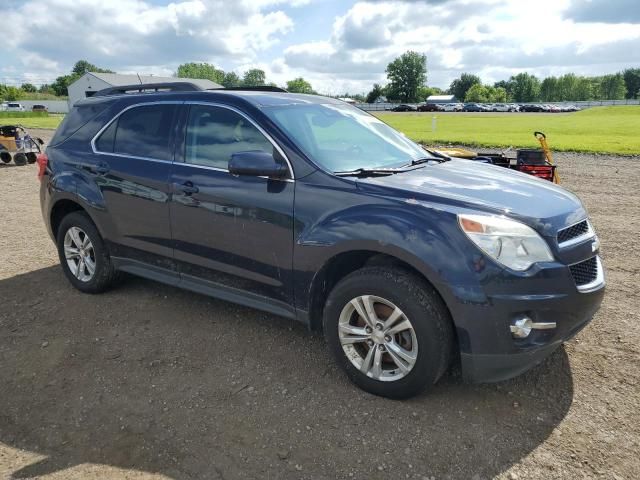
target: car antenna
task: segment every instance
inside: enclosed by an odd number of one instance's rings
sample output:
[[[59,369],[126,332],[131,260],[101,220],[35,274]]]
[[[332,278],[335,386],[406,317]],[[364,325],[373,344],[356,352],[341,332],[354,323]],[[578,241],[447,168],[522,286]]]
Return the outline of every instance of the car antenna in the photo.
[[[140,85],[144,84],[143,83],[140,76],[138,72],[136,72],[136,74],[138,78]]]

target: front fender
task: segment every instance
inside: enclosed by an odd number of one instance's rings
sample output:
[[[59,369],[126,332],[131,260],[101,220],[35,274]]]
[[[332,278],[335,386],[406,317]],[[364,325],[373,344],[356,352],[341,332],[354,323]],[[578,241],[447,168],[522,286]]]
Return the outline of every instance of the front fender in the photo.
[[[469,251],[468,244],[458,226],[455,212],[403,201],[393,203],[355,206],[329,215],[307,229],[299,236],[294,253],[294,267],[300,281],[296,283],[296,299],[301,300],[300,309],[309,309],[309,296],[315,277],[331,259],[343,253],[353,251],[368,251],[385,254],[396,258],[410,265],[418,271],[436,288],[452,312],[460,301],[485,303],[487,300],[480,283],[483,273],[474,270],[477,259],[476,252]],[[485,270],[487,265],[479,265],[480,269]]]

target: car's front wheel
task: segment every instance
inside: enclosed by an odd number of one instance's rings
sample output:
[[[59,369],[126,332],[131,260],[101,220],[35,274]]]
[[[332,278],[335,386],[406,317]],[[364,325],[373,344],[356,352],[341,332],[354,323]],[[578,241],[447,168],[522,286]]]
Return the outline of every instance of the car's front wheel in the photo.
[[[338,283],[328,297],[324,313],[323,326],[326,339],[338,363],[353,382],[370,393],[392,398],[406,398],[416,394],[439,379],[448,367],[452,350],[453,334],[450,316],[440,297],[431,286],[422,279],[402,269],[375,267],[367,267],[350,274]]]
[[[75,288],[86,293],[98,293],[107,289],[114,281],[116,274],[103,240],[94,224],[85,212],[73,212],[63,218],[57,233],[57,244],[60,262],[66,277]]]

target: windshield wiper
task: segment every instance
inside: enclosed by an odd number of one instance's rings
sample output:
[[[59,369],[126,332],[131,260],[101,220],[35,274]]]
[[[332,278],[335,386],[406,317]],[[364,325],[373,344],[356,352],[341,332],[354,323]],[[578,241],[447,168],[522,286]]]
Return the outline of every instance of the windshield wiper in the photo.
[[[412,160],[412,161],[409,165],[413,166],[425,163],[432,161],[440,163],[450,161],[451,157],[436,151],[428,150],[425,149],[428,153],[432,155],[432,157],[425,157],[417,159]]]
[[[361,177],[378,176],[387,176],[412,170],[404,167],[400,168],[360,168],[349,171],[335,171],[334,174],[338,176],[357,176]]]

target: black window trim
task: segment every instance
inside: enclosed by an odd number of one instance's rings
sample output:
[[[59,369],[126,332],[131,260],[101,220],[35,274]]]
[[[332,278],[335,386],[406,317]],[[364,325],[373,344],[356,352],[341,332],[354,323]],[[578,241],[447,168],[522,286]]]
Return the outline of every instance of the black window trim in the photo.
[[[223,108],[233,111],[251,123],[274,147],[286,162],[289,170],[289,178],[281,179],[285,181],[294,181],[295,177],[292,165],[282,148],[278,144],[266,131],[244,112],[234,107],[216,102],[196,101],[165,101],[143,102],[130,105],[120,111],[99,130],[94,136],[91,141],[91,147],[94,154],[103,155],[107,155],[145,160],[154,162],[171,163],[175,162],[175,155],[172,154],[173,160],[167,160],[110,152],[99,151],[96,147],[96,142],[103,132],[124,113],[129,110],[138,107],[153,105],[171,104],[180,105],[202,105]],[[182,164],[196,168],[208,169],[217,171],[228,172],[228,169],[187,163],[183,161]],[[186,130],[182,133],[186,134]]]

